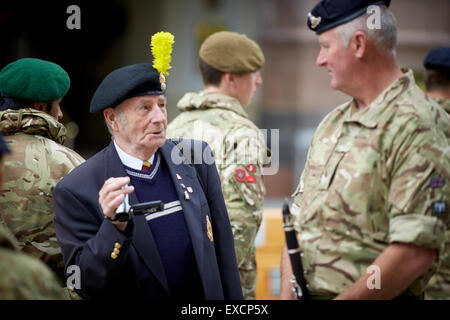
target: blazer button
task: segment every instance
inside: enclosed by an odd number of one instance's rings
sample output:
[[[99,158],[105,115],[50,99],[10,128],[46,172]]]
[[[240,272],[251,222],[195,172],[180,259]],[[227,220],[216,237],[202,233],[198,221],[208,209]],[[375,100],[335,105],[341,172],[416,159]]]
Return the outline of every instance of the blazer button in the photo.
[[[117,254],[114,252],[111,253],[111,258],[114,259],[118,258],[117,257]]]
[[[114,248],[113,253],[118,254],[120,253],[120,250],[116,248]]]
[[[120,243],[116,242],[114,245],[114,248],[120,249],[121,247]]]

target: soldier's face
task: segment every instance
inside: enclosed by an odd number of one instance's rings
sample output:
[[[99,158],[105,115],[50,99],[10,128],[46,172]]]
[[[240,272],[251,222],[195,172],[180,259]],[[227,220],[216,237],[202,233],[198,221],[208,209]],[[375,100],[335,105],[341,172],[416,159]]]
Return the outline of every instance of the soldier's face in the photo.
[[[51,115],[59,121],[62,120],[63,116],[63,114],[60,107],[60,104],[62,100],[62,98],[60,99],[55,101],[51,103],[51,106],[49,114]]]
[[[165,143],[166,137],[167,120],[166,99],[164,95],[144,95],[146,96],[135,97],[125,100],[117,107],[115,111],[117,115],[116,119],[116,124],[117,132],[114,133],[114,137],[121,140],[125,149],[132,155],[144,153],[146,149],[155,151]]]
[[[341,39],[334,29],[332,29],[322,33],[317,37],[319,38],[320,50],[315,63],[320,67],[324,67],[327,69],[330,79],[330,85],[333,89],[347,92],[346,89],[351,82],[353,70],[351,62],[352,61],[351,52],[348,47],[344,46]]]
[[[245,107],[245,106],[249,105],[252,99],[256,93],[257,87],[262,84],[262,79],[261,75],[259,71],[255,72],[249,73],[237,76],[236,79],[236,92],[235,96],[239,101],[241,105]]]

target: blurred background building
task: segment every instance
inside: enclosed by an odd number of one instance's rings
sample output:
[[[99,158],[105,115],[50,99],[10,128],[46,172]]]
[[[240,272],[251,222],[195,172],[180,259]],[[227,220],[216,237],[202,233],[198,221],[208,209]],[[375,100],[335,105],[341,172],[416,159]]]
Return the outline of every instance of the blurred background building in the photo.
[[[327,71],[314,65],[319,46],[315,34],[306,27],[306,16],[319,0],[192,0],[186,1],[172,0],[156,1],[152,0],[40,1],[14,0],[0,3],[0,69],[10,62],[23,57],[36,57],[56,62],[68,71],[72,81],[71,88],[61,104],[65,115],[63,121],[68,127],[70,135],[68,145],[87,158],[108,144],[110,139],[101,114],[88,114],[90,99],[101,80],[112,70],[125,65],[142,62],[151,62],[150,38],[153,33],[163,30],[171,32],[175,37],[172,66],[168,80],[168,99],[169,121],[177,115],[176,102],[187,91],[200,90],[202,85],[197,66],[197,51],[204,38],[214,31],[229,30],[246,34],[260,43],[266,56],[266,64],[262,71],[264,84],[247,110],[251,118],[261,129],[279,129],[279,159],[280,166],[277,174],[264,177],[267,188],[266,207],[281,208],[281,199],[294,191],[304,165],[307,150],[317,124],[333,108],[350,98],[330,89]],[[431,48],[450,44],[450,0],[392,0],[391,8],[398,20],[398,38],[397,55],[401,66],[413,69],[419,82],[423,79],[423,59]],[[81,29],[68,30],[66,23],[71,14],[66,9],[71,5],[78,5],[81,11]],[[259,246],[266,246],[269,232],[265,223],[258,238]],[[267,298],[276,297],[278,288],[269,285]],[[267,275],[276,279],[276,267],[267,270]],[[271,250],[277,254],[280,245],[271,241]]]

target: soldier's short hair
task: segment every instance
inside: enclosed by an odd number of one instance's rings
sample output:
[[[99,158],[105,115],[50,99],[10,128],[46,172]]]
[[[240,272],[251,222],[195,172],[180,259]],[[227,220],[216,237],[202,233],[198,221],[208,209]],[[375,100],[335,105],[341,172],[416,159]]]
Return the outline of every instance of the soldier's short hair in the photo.
[[[358,31],[364,31],[373,42],[378,51],[383,52],[390,52],[395,53],[395,48],[397,41],[397,31],[395,14],[383,5],[379,5],[380,13],[380,28],[374,28],[370,29],[367,24],[370,15],[366,13],[345,24],[336,27],[336,31],[340,36],[344,46],[348,46],[353,34]]]
[[[199,66],[203,81],[204,85],[209,85],[218,86],[220,85],[222,76],[224,73],[212,67],[206,63],[203,59],[199,58]]]
[[[426,90],[428,91],[449,90],[450,90],[450,75],[436,70],[426,70],[425,73],[425,82]]]
[[[0,111],[8,110],[8,109],[12,110],[16,110],[25,109],[32,107],[32,102],[13,98],[0,94]],[[46,103],[47,105],[47,112],[50,112],[52,108],[52,104],[50,103]]]

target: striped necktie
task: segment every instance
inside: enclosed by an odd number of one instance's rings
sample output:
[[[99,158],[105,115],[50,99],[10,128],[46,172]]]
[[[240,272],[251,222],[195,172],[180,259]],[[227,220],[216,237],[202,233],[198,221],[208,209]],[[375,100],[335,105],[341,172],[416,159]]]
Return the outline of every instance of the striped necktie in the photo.
[[[152,164],[147,161],[143,161],[143,162],[141,170],[147,172],[149,172],[151,165]]]

